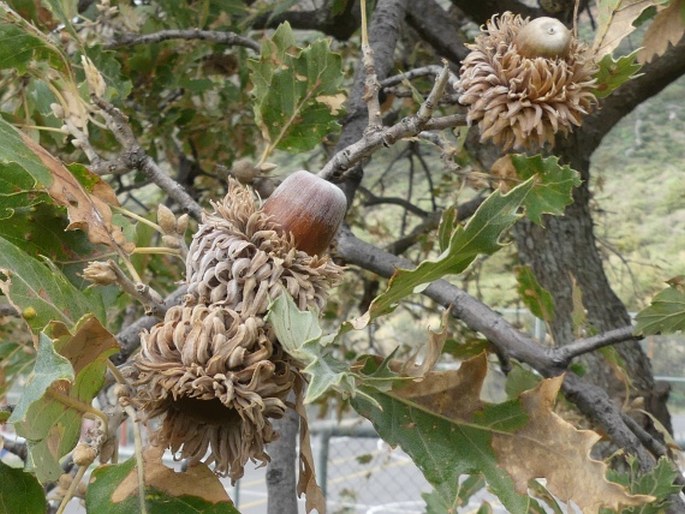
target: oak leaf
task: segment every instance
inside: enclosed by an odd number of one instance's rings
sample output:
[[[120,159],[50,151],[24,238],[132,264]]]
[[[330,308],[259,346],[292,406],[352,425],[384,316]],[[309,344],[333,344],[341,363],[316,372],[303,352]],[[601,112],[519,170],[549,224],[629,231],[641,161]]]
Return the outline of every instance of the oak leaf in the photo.
[[[656,16],[646,31],[643,42],[643,47],[638,54],[638,61],[642,63],[651,61],[654,57],[663,55],[669,47],[669,43],[675,46],[685,35],[685,0],[672,0],[668,6],[658,12]]]
[[[571,500],[585,513],[597,513],[601,507],[614,509],[641,505],[655,500],[653,496],[629,494],[623,486],[606,480],[607,465],[590,457],[591,448],[601,438],[595,431],[577,429],[554,412],[553,407],[564,377],[560,376],[542,381],[533,389],[521,394],[520,401],[529,418],[527,424],[511,434],[497,433],[493,435],[492,445],[500,465],[511,475],[520,494],[527,492],[529,480],[544,477],[547,481],[547,489],[564,502]]]

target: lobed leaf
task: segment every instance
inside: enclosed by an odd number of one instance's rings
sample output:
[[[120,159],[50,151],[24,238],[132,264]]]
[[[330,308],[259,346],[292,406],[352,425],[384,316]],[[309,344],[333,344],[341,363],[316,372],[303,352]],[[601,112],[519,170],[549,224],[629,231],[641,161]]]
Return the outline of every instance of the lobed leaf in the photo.
[[[92,316],[86,316],[77,323],[72,332],[62,322],[53,322],[40,334],[35,366],[29,377],[19,402],[8,421],[14,424],[16,432],[27,440],[30,458],[27,468],[33,470],[40,481],[44,483],[56,480],[62,473],[60,459],[73,449],[79,438],[83,413],[90,410],[91,402],[101,388],[104,381],[107,359],[119,349],[116,339]]]
[[[332,388],[345,396],[355,395],[356,389],[354,377],[347,364],[336,359],[326,346],[336,338],[338,334],[331,334],[324,336],[319,324],[317,316],[312,312],[299,310],[289,294],[283,292],[270,304],[267,319],[271,324],[277,337],[283,348],[290,356],[301,362],[304,367],[303,371],[311,378],[305,397],[305,403],[312,402]]]
[[[299,152],[309,150],[321,142],[322,138],[338,129],[338,121],[345,98],[341,85],[343,76],[341,56],[331,51],[327,40],[319,39],[301,50],[296,49],[295,39],[289,24],[284,22],[269,40],[264,41],[259,59],[250,61],[249,66],[254,87],[253,93],[255,118],[265,140],[274,147],[291,152]]]
[[[504,232],[511,227],[520,216],[519,209],[531,192],[535,184],[535,178],[533,176],[504,195],[498,190],[491,194],[480,206],[465,226],[459,226],[453,231],[447,248],[437,258],[423,261],[413,270],[398,269],[392,276],[385,291],[375,298],[364,315],[350,323],[356,329],[364,328],[373,319],[392,310],[399,301],[413,293],[419,292],[423,286],[446,275],[462,273],[480,254],[492,254],[503,246],[500,240]]]
[[[659,11],[653,21],[648,27],[643,40],[643,48],[638,51],[638,60],[642,63],[649,62],[656,56],[661,56],[667,51],[669,44],[675,46],[682,38],[685,34],[685,2],[682,0],[671,0],[669,4]]]
[[[640,50],[635,50],[629,54],[621,56],[615,60],[611,54],[605,55],[598,63],[599,68],[595,76],[597,82],[594,92],[598,98],[603,98],[608,96],[623,84],[637,77],[637,73],[641,69],[641,65],[637,61]]]
[[[634,23],[646,9],[660,5],[660,0],[598,0],[597,13],[597,28],[592,48],[598,59],[613,52],[625,37],[634,31],[636,27]]]
[[[479,399],[487,367],[487,357],[483,354],[463,363],[458,371],[432,372],[423,381],[396,386],[390,393],[368,388],[362,390],[380,406],[375,406],[361,395],[354,398],[351,403],[359,413],[371,420],[381,436],[391,444],[399,444],[412,458],[435,489],[430,498],[432,511],[455,512],[458,504],[460,476],[481,474],[509,512],[542,512],[540,505],[527,495],[530,481],[537,478],[546,478],[546,488],[556,497],[564,501],[572,501],[586,513],[597,513],[601,507],[616,508],[641,505],[654,500],[653,496],[629,493],[623,486],[606,480],[607,465],[590,457],[590,448],[601,438],[595,432],[577,429],[555,414],[553,409],[563,377],[543,380],[532,389],[522,393],[519,399],[495,405],[487,404]]]
[[[566,165],[560,165],[556,156],[544,158],[539,154],[531,157],[520,154],[511,154],[510,158],[519,178],[526,180],[534,177],[534,184],[530,194],[526,196],[523,203],[526,209],[526,216],[535,223],[542,225],[542,214],[563,215],[565,208],[573,202],[572,190],[581,184],[580,174]]]
[[[685,291],[681,286],[673,285],[658,293],[651,301],[651,305],[638,313],[636,317],[636,333],[647,335],[662,333],[670,333],[685,330]]]

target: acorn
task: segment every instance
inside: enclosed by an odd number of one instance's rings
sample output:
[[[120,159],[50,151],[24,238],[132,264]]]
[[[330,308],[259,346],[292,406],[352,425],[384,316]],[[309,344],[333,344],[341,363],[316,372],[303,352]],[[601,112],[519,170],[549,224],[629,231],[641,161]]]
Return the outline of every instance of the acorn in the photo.
[[[292,233],[296,247],[310,255],[322,255],[326,251],[343,219],[347,208],[346,196],[337,186],[305,170],[300,170],[287,177],[264,203],[262,210],[269,215],[279,224],[283,231]]]
[[[514,40],[520,55],[530,58],[540,57],[549,58],[565,58],[568,54],[570,47],[572,35],[570,30],[558,19],[549,17],[539,17],[531,21],[520,29]]]

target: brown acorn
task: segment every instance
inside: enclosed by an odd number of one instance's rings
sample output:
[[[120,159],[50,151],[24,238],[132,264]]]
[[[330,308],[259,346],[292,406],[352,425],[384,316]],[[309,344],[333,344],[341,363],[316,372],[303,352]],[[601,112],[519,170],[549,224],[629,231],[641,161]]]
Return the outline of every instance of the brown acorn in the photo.
[[[285,179],[265,202],[262,208],[263,212],[271,216],[273,221],[277,222],[284,231],[292,233],[297,248],[311,255],[321,255],[326,251],[344,217],[347,206],[346,196],[337,186],[305,170],[299,170]]]

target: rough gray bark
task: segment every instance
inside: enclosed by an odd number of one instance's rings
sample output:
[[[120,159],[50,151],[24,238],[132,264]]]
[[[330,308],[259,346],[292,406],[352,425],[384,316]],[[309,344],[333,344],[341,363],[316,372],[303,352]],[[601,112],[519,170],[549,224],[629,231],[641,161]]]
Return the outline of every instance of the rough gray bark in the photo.
[[[299,424],[299,415],[292,409],[288,409],[282,419],[274,421],[274,426],[280,435],[278,439],[269,445],[268,450],[271,460],[267,466],[266,481],[268,498],[267,507],[267,514],[294,514],[298,511],[297,507],[296,484],[297,440]]]
[[[526,220],[516,225],[514,233],[521,262],[531,266],[541,284],[553,294],[555,305],[555,317],[551,325],[556,345],[562,345],[574,340],[572,286],[573,279],[581,291],[589,325],[600,332],[623,326],[631,322],[624,305],[611,289],[605,274],[593,231],[593,222],[589,204],[591,196],[588,184],[590,177],[590,157],[603,138],[619,120],[648,98],[656,94],[685,72],[685,40],[663,56],[643,68],[643,76],[626,84],[609,97],[597,111],[572,135],[563,141],[559,141],[558,150],[561,158],[581,173],[582,185],[574,191],[574,202],[562,217],[546,217],[544,229]],[[670,430],[671,424],[665,404],[669,390],[655,386],[649,360],[637,342],[631,341],[615,347],[623,361],[634,388],[631,396],[644,398],[646,407]],[[583,362],[587,369],[586,379],[603,388],[618,402],[625,400],[625,384],[613,373],[608,370],[607,363],[601,355],[594,353],[584,357]]]

